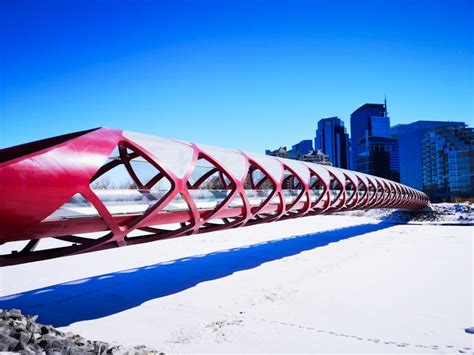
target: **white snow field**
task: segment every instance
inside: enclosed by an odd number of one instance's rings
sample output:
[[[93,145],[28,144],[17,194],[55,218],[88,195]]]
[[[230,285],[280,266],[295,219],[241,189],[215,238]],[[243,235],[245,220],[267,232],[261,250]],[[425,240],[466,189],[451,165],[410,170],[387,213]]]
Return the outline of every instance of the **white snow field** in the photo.
[[[425,222],[417,224],[390,224],[374,218],[376,213],[367,214],[308,217],[97,252],[8,267],[0,268],[1,308],[19,308],[26,314],[39,314],[38,322],[55,325],[62,330],[77,333],[89,339],[113,342],[128,346],[143,344],[164,352],[219,353],[237,352],[400,353],[474,353],[474,336],[466,333],[465,328],[474,326],[473,301],[473,252],[474,226],[456,224],[456,219],[449,218],[450,225],[436,225]]]

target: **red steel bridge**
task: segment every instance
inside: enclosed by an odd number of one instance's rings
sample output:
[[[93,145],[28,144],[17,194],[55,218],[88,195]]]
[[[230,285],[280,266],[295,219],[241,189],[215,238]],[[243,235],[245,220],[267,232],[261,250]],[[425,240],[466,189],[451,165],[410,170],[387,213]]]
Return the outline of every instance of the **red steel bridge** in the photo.
[[[114,129],[100,128],[47,139],[0,150],[0,266],[9,265],[188,235],[337,211],[377,208],[420,209],[426,207],[429,201],[424,193],[393,181],[357,172],[332,167],[156,137]]]

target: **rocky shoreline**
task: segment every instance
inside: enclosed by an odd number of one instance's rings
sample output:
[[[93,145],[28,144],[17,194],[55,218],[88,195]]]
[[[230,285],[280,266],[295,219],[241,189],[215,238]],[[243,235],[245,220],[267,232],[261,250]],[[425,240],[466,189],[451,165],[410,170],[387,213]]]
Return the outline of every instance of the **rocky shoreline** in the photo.
[[[12,309],[10,310],[0,310],[0,352],[5,352],[25,354],[134,354],[164,354],[156,350],[141,345],[130,348],[124,347],[120,345],[99,341],[94,341],[88,340],[80,336],[69,332],[65,333],[54,328],[53,326],[40,324],[36,322],[38,316],[33,316],[23,315],[19,309]]]

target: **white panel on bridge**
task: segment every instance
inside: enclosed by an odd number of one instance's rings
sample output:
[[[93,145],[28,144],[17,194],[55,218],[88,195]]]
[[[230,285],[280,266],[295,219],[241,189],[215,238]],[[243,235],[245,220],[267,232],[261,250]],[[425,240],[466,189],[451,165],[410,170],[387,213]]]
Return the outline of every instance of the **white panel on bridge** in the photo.
[[[222,166],[224,168],[230,172],[233,176],[239,180],[243,178],[246,173],[246,161],[245,157],[241,154],[237,152],[230,149],[225,149],[207,145],[201,144],[196,145],[203,151],[219,162]]]
[[[299,175],[305,184],[309,183],[310,179],[310,173],[307,167],[299,161],[281,158],[278,158],[279,160],[291,168],[295,173]]]
[[[249,157],[253,160],[269,173],[277,182],[281,182],[283,175],[283,168],[280,162],[275,158],[270,156],[262,155],[251,153],[247,153]]]
[[[187,144],[168,139],[148,135],[132,132],[124,131],[122,135],[149,151],[153,156],[162,161],[166,168],[170,169],[178,178],[182,178],[187,170],[191,162],[193,154],[193,149]]]
[[[326,169],[331,173],[345,186],[346,180],[344,173],[338,168],[330,167],[332,166],[328,166],[324,165],[326,166],[322,166]]]

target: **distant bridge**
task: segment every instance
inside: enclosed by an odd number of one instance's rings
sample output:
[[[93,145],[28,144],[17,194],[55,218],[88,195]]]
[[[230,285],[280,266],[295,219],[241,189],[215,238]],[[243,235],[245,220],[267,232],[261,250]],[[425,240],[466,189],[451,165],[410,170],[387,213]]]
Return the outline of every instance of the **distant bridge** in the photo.
[[[1,246],[0,265],[9,265],[171,238],[292,218],[353,209],[387,208],[420,209],[426,207],[429,201],[424,193],[393,181],[357,172],[316,164],[261,155],[156,137],[108,128],[98,128],[34,142],[0,150],[0,242]]]

